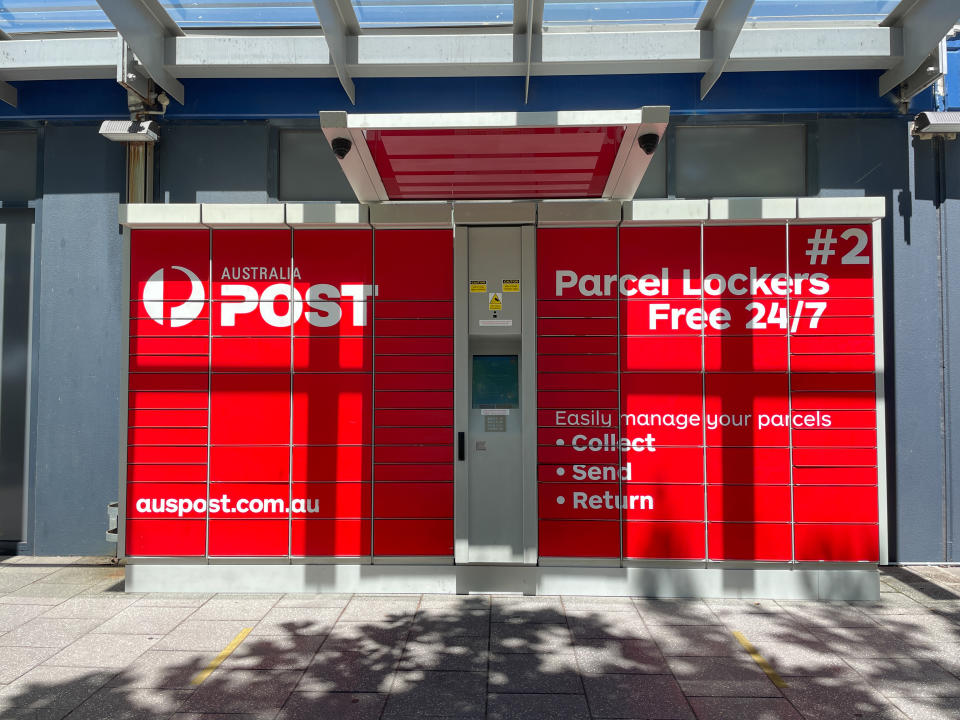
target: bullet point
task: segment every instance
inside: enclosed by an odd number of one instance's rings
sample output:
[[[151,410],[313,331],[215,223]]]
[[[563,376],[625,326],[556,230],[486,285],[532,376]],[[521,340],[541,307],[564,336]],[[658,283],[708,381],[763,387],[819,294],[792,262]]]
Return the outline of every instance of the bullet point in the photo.
[[[560,467],[558,467],[555,473],[559,476],[564,476],[565,472],[564,468]]]
[[[557,496],[556,500],[557,504],[562,505],[564,504],[565,500],[563,496]]]
[[[564,440],[562,439],[557,439],[556,444],[558,446],[563,446],[564,444]]]

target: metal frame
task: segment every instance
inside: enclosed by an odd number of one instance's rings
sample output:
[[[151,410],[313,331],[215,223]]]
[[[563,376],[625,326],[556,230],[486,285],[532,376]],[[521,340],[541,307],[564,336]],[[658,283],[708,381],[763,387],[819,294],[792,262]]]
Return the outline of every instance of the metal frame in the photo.
[[[100,7],[114,25],[124,44],[128,45],[150,78],[167,93],[183,105],[184,99],[184,87],[166,68],[166,39],[184,36],[183,30],[169,15],[158,0],[96,0]],[[120,83],[126,85],[126,51],[122,50],[121,61],[117,63]],[[138,94],[145,96],[137,89]]]
[[[645,106],[638,109],[624,110],[521,112],[351,114],[341,111],[323,111],[319,113],[324,134],[331,146],[335,139],[347,138],[353,146],[340,161],[342,170],[360,202],[382,202],[390,200],[366,141],[365,130],[378,129],[438,129],[550,127],[578,126],[583,127],[625,126],[626,129],[602,194],[603,199],[631,200],[652,158],[636,142],[640,134],[653,133],[662,139],[669,121],[669,106]]]
[[[331,61],[335,67],[337,76],[351,103],[355,104],[355,87],[347,66],[347,34],[356,35],[359,31],[359,25],[350,0],[313,0],[313,4],[323,30]]]
[[[708,0],[696,26],[697,30],[710,32],[713,46],[711,66],[700,80],[700,99],[703,100],[719,78],[728,62],[755,0]]]
[[[902,0],[880,24],[883,27],[899,30],[902,46],[899,60],[882,75],[878,82],[878,89],[881,96],[891,91],[912,77],[960,18],[960,7],[955,0]]]

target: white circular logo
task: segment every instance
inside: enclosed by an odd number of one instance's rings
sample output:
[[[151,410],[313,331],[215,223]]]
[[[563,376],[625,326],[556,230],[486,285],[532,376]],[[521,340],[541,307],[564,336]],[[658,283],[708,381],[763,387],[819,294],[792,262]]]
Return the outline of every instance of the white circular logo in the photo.
[[[175,270],[183,272],[191,282],[190,298],[181,304],[173,306],[169,311],[170,327],[183,327],[198,317],[202,310],[205,297],[203,284],[195,273],[183,266],[170,266]],[[151,275],[144,287],[142,301],[149,316],[160,325],[164,325],[164,269],[162,268]]]

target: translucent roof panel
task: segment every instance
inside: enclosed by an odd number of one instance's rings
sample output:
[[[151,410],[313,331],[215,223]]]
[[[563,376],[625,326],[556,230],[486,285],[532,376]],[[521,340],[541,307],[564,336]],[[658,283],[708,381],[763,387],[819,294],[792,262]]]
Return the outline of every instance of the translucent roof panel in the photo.
[[[625,2],[610,0],[600,0],[593,2],[584,2],[580,0],[546,0],[544,7],[544,24],[548,26],[610,24],[634,24],[638,23],[659,24],[674,24],[695,25],[706,4],[706,0],[636,0]]]
[[[504,25],[513,23],[513,3],[493,0],[475,0],[460,3],[447,0],[353,0],[353,6],[361,27],[423,27]]]
[[[161,0],[161,4],[175,22],[185,28],[211,27],[319,26],[318,16],[311,0]]]
[[[899,4],[899,0],[755,0],[749,16],[749,20],[762,21],[802,22],[807,21],[860,21],[876,25],[880,22]]]
[[[112,25],[94,0],[57,0],[53,2],[38,0],[1,0],[0,5],[0,28],[9,34],[20,33],[94,30],[105,30],[112,29]]]

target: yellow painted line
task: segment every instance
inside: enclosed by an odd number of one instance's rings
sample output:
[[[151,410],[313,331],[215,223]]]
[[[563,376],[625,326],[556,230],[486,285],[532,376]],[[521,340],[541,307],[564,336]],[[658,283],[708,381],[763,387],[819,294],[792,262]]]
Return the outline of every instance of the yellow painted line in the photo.
[[[746,638],[740,631],[733,631],[733,635],[744,648],[755,662],[764,672],[770,679],[777,688],[787,688],[787,684],[772,667],[769,663]]]
[[[213,671],[228,657],[229,657],[250,633],[253,628],[244,628],[210,663],[206,668],[195,676],[190,683],[193,685],[199,685],[206,680]]]

